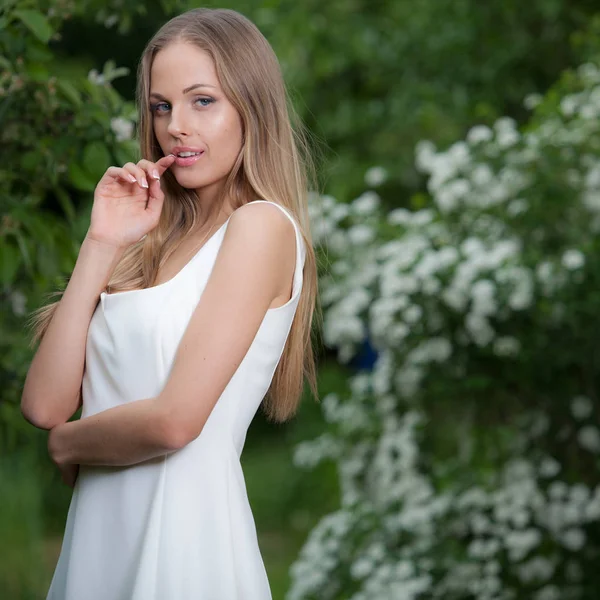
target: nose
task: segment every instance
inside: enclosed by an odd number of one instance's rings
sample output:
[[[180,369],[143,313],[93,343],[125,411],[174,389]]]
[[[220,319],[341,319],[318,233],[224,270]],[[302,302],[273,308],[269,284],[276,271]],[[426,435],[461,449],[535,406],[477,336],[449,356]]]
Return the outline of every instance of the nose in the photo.
[[[177,108],[173,106],[171,109],[171,113],[169,122],[167,130],[170,135],[174,137],[179,137],[188,135],[187,127],[183,112],[182,107]]]

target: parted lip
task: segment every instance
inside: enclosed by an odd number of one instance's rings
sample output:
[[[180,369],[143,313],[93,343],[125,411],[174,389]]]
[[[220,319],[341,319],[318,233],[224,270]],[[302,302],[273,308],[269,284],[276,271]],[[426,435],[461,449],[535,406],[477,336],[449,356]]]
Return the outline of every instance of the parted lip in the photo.
[[[200,153],[204,152],[204,150],[200,148],[194,147],[175,147],[171,149],[171,153],[175,155],[176,156],[181,152],[195,152]]]

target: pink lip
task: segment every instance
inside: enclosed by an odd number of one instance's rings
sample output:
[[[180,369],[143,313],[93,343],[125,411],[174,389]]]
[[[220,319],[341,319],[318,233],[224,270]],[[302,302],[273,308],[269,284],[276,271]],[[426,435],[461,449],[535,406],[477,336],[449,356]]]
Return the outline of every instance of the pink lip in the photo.
[[[176,147],[172,149],[171,153],[176,156],[175,160],[175,164],[178,166],[184,167],[192,165],[200,159],[205,151],[198,148],[188,147]],[[176,155],[180,152],[198,152],[199,154],[193,156],[187,157],[180,157]]]

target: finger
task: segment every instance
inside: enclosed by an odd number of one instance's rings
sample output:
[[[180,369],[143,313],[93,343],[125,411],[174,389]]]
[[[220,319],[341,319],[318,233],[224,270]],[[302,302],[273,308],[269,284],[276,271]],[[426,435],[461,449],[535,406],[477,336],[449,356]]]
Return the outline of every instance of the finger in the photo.
[[[156,215],[160,215],[162,208],[164,200],[164,194],[161,188],[159,180],[154,179],[150,181],[149,196],[146,208],[147,210]]]
[[[137,164],[137,166],[143,169],[147,174],[149,179],[152,178],[158,180],[167,168],[172,165],[175,159],[174,155],[168,155],[167,157],[163,157],[155,163],[149,160],[145,159],[140,160]]]
[[[170,154],[164,157],[163,157],[156,162],[156,167],[160,176],[171,166],[174,164],[176,156],[172,154]]]
[[[159,181],[161,173],[155,163],[151,161],[146,159],[141,159],[137,164],[138,167],[144,170],[147,175],[148,180],[154,179]]]
[[[123,168],[134,176],[138,184],[143,188],[148,189],[148,182],[146,176],[146,172],[135,164],[130,162],[124,165]]]
[[[109,177],[116,180],[121,180],[130,183],[136,183],[137,181],[134,175],[130,173],[126,170],[120,167],[111,166],[107,169],[106,174]]]

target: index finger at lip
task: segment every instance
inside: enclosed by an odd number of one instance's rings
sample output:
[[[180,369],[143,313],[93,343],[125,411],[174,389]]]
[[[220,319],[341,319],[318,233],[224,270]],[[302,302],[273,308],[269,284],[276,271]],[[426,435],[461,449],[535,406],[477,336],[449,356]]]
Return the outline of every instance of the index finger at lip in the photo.
[[[156,166],[158,170],[160,175],[162,175],[173,163],[175,159],[175,155],[170,154],[164,157],[163,157],[156,162]]]

